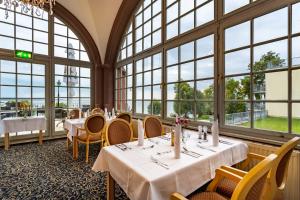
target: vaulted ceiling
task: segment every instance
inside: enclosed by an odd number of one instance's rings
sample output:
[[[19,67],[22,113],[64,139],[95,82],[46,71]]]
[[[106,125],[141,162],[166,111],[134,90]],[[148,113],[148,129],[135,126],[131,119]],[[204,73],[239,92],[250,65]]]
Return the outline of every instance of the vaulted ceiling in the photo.
[[[85,27],[89,32],[93,38],[99,50],[102,61],[105,57],[107,45],[113,24],[121,4],[123,0],[56,0],[72,13]]]

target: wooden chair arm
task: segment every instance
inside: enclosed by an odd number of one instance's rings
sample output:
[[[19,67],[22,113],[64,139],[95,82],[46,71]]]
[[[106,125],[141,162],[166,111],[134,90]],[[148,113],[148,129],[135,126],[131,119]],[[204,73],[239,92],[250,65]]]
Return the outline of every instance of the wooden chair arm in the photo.
[[[243,177],[248,173],[242,170],[238,169],[228,166],[222,166],[221,169],[223,169],[227,171],[235,174],[239,176]]]
[[[188,199],[184,197],[184,196],[179,193],[176,192],[174,193],[170,196],[170,200],[188,200]]]
[[[216,169],[216,175],[212,182],[208,185],[207,190],[208,191],[212,192],[216,191],[216,189],[218,185],[219,182],[224,178],[230,179],[231,180],[237,183],[241,181],[242,179],[242,177],[238,175],[233,173],[220,168],[221,169]]]
[[[253,153],[248,153],[247,158],[247,159],[240,164],[240,168],[242,169],[246,169],[246,168],[252,160],[257,160],[261,161],[265,159],[267,157],[265,156]]]

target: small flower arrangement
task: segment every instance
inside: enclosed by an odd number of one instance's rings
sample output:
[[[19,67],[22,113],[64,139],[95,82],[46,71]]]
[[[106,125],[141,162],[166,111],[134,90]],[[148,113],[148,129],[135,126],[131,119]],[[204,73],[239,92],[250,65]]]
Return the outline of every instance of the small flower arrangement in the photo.
[[[189,119],[178,117],[176,117],[175,124],[178,125],[184,126],[189,125],[187,124],[191,121]]]

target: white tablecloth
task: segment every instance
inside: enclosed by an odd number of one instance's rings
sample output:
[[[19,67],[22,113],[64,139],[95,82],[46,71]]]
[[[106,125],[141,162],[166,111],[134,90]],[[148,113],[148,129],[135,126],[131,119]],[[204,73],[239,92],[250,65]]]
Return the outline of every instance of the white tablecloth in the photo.
[[[137,141],[125,144],[133,149],[124,151],[115,146],[104,147],[99,154],[97,159],[93,167],[93,171],[109,171],[111,175],[126,193],[131,200],[138,200],[142,199],[155,200],[162,200],[169,199],[170,194],[174,192],[179,192],[186,196],[190,194],[213,178],[214,178],[216,169],[223,165],[232,165],[246,159],[248,151],[247,145],[237,140],[220,138],[232,143],[232,145],[220,143],[218,147],[212,147],[212,138],[208,135],[208,142],[201,142],[201,146],[215,150],[216,152],[201,148],[196,145],[199,145],[196,132],[189,131],[192,137],[187,141],[185,146],[190,150],[204,155],[198,158],[195,158],[185,154],[181,154],[181,159],[174,159],[174,148],[170,146],[170,142],[161,138],[152,138],[151,141],[145,140],[144,147],[148,147],[154,144],[154,148],[143,149],[143,147],[137,146]],[[153,156],[162,162],[168,164],[170,169],[166,169],[158,165],[151,161],[151,156]],[[172,152],[158,155],[157,153],[170,151]],[[160,144],[155,144],[154,140]]]
[[[25,131],[42,130],[46,130],[46,118],[41,116],[37,116],[39,117],[28,117],[25,119],[20,117],[10,118],[6,118],[2,120],[0,120],[0,135],[6,133],[20,132]]]

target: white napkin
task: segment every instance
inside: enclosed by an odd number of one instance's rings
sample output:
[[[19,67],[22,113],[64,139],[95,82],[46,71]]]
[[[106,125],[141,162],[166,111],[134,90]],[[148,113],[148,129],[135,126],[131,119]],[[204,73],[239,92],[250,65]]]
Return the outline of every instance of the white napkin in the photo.
[[[219,129],[218,120],[215,120],[212,125],[211,129],[212,133],[212,145],[216,147],[217,146],[219,145]]]
[[[106,106],[105,109],[105,113],[104,114],[105,118],[108,118],[108,112]]]
[[[143,122],[140,120],[138,120],[138,146],[143,146],[144,144],[144,133]]]
[[[175,127],[174,142],[174,149],[175,159],[179,159],[180,157],[181,144],[180,143],[181,127],[181,125],[176,125]]]
[[[116,109],[112,108],[112,118],[115,118],[115,110]]]

